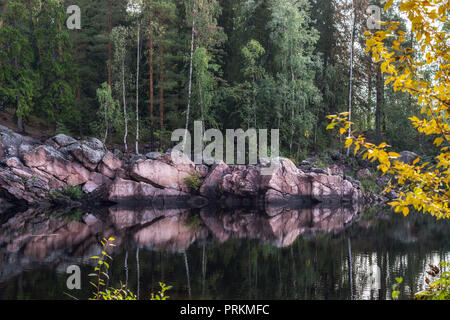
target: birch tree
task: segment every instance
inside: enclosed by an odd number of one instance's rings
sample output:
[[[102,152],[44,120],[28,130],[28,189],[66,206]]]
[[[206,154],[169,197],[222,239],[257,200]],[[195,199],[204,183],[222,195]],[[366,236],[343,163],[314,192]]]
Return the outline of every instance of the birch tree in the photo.
[[[123,26],[118,26],[113,29],[111,35],[114,46],[114,60],[113,64],[115,69],[117,73],[117,77],[116,90],[120,92],[122,99],[123,116],[124,130],[123,140],[125,153],[128,153],[127,136],[128,138],[128,126],[127,103],[127,99],[126,80],[125,76],[126,70],[126,63],[125,63],[127,51],[127,38],[129,34],[129,29]]]
[[[136,21],[137,48],[136,67],[136,103],[135,101],[136,107],[135,111],[136,115],[136,133],[135,150],[136,154],[139,154],[139,93],[139,85],[140,65],[141,53],[140,55],[141,42],[140,44],[141,22],[141,17],[143,4],[141,0],[129,0],[127,8],[127,13],[130,15],[132,19]]]

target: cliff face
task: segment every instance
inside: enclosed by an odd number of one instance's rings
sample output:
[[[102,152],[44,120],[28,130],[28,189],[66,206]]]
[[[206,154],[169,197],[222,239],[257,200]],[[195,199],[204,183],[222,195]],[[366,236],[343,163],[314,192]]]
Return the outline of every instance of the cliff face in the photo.
[[[277,158],[278,168],[270,175],[261,175],[264,165],[248,166],[233,166],[222,163],[211,166],[196,165],[183,154],[179,154],[175,162],[170,154],[151,153],[146,156],[136,156],[125,161],[105,147],[102,142],[95,138],[79,140],[61,134],[42,142],[18,134],[0,125],[0,194],[4,198],[25,202],[31,205],[47,199],[50,191],[63,190],[71,186],[80,186],[84,194],[98,192],[104,195],[105,200],[116,202],[137,201],[160,201],[167,202],[171,199],[190,199],[194,197],[212,200],[227,198],[242,199],[257,199],[275,207],[277,203],[293,202],[308,203],[356,203],[362,201],[362,194],[357,183],[345,179],[341,171],[334,168],[324,171],[314,170],[307,172],[296,167],[289,159]],[[192,184],[193,176],[198,182],[198,188],[193,188]]]

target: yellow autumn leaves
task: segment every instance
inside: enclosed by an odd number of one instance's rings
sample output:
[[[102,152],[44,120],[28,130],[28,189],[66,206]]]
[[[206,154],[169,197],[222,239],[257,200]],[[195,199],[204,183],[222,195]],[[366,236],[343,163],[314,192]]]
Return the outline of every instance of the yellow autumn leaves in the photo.
[[[442,27],[447,22],[450,2],[439,0],[400,0],[395,2],[402,13],[411,22],[411,31],[417,42],[417,49],[401,46],[405,42],[406,32],[400,29],[400,22],[381,23],[386,29],[373,33],[366,31],[366,52],[371,52],[374,63],[380,63],[381,71],[387,75],[385,84],[391,86],[394,91],[408,92],[421,107],[422,120],[415,116],[408,118],[418,132],[428,136],[435,136],[433,143],[440,153],[432,163],[422,163],[418,157],[411,165],[398,161],[399,154],[387,151],[389,147],[385,142],[377,146],[367,142],[363,136],[355,137],[352,131],[344,144],[346,148],[353,147],[355,156],[359,151],[364,159],[379,162],[378,169],[384,174],[388,174],[393,178],[386,188],[386,192],[393,190],[398,194],[398,198],[390,203],[396,211],[408,216],[411,208],[433,215],[438,219],[450,218],[449,200],[450,196],[450,163],[449,142],[450,138],[449,115],[450,93],[450,69],[449,34]],[[346,135],[350,126],[347,112],[327,117],[332,121],[327,129],[339,128],[340,135]],[[394,4],[394,0],[388,0],[385,6],[386,11]],[[434,76],[429,80],[424,78],[424,70]]]

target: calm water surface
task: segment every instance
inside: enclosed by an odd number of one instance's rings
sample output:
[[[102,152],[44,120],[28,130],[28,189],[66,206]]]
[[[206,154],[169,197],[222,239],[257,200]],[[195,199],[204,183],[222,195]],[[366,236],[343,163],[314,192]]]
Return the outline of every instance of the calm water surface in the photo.
[[[159,280],[174,287],[168,295],[175,299],[390,299],[395,277],[404,277],[401,298],[406,299],[424,287],[424,272],[428,264],[450,259],[450,226],[448,222],[414,214],[406,218],[388,211],[375,208],[361,212],[358,208],[322,208],[290,209],[272,218],[262,211],[249,209],[227,210],[212,208],[197,210],[113,207],[98,213],[76,211],[69,214],[27,211],[1,222],[0,231],[0,299],[71,299],[66,293],[83,300],[91,296],[88,274],[92,272],[94,264],[90,257],[100,252],[99,241],[104,237],[115,236],[117,246],[112,253],[113,259],[110,271],[110,285],[118,286],[121,281],[141,299],[148,299],[151,292],[156,290]],[[82,271],[82,290],[68,290],[66,286],[67,275],[66,270],[69,265],[79,265]],[[377,271],[380,281],[375,283],[370,279],[377,279]]]

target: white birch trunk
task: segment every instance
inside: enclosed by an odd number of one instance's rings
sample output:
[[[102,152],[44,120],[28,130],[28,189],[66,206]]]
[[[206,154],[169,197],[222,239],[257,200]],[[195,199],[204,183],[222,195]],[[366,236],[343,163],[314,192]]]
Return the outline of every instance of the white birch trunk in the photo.
[[[190,113],[190,107],[192,91],[192,85],[193,63],[194,46],[195,28],[195,9],[193,9],[192,15],[193,13],[192,32],[191,40],[190,59],[190,66],[189,77],[188,98],[188,102],[186,118],[186,127],[183,144],[183,151],[185,150],[187,135],[189,123]]]
[[[126,96],[125,79],[125,65],[124,59],[125,61],[125,56],[123,56],[122,59],[122,87],[123,103],[124,123],[125,130],[124,135],[123,141],[124,143],[124,147],[125,153],[128,153],[127,140],[128,131],[127,116]]]
[[[356,16],[354,10],[353,0],[352,1],[352,10],[353,18],[351,34],[351,39],[350,60],[350,70],[349,91],[349,104],[348,108],[349,116],[349,122],[351,122],[352,118],[352,106],[353,84],[353,75],[354,53],[354,36],[355,32]],[[351,124],[350,125],[348,133],[348,137],[351,137],[351,133],[352,129]],[[350,146],[347,150],[347,156],[351,155],[350,154]]]
[[[138,21],[137,28],[137,62],[136,83],[136,144],[135,146],[136,150],[136,154],[139,154],[139,83],[140,63],[140,24]]]

